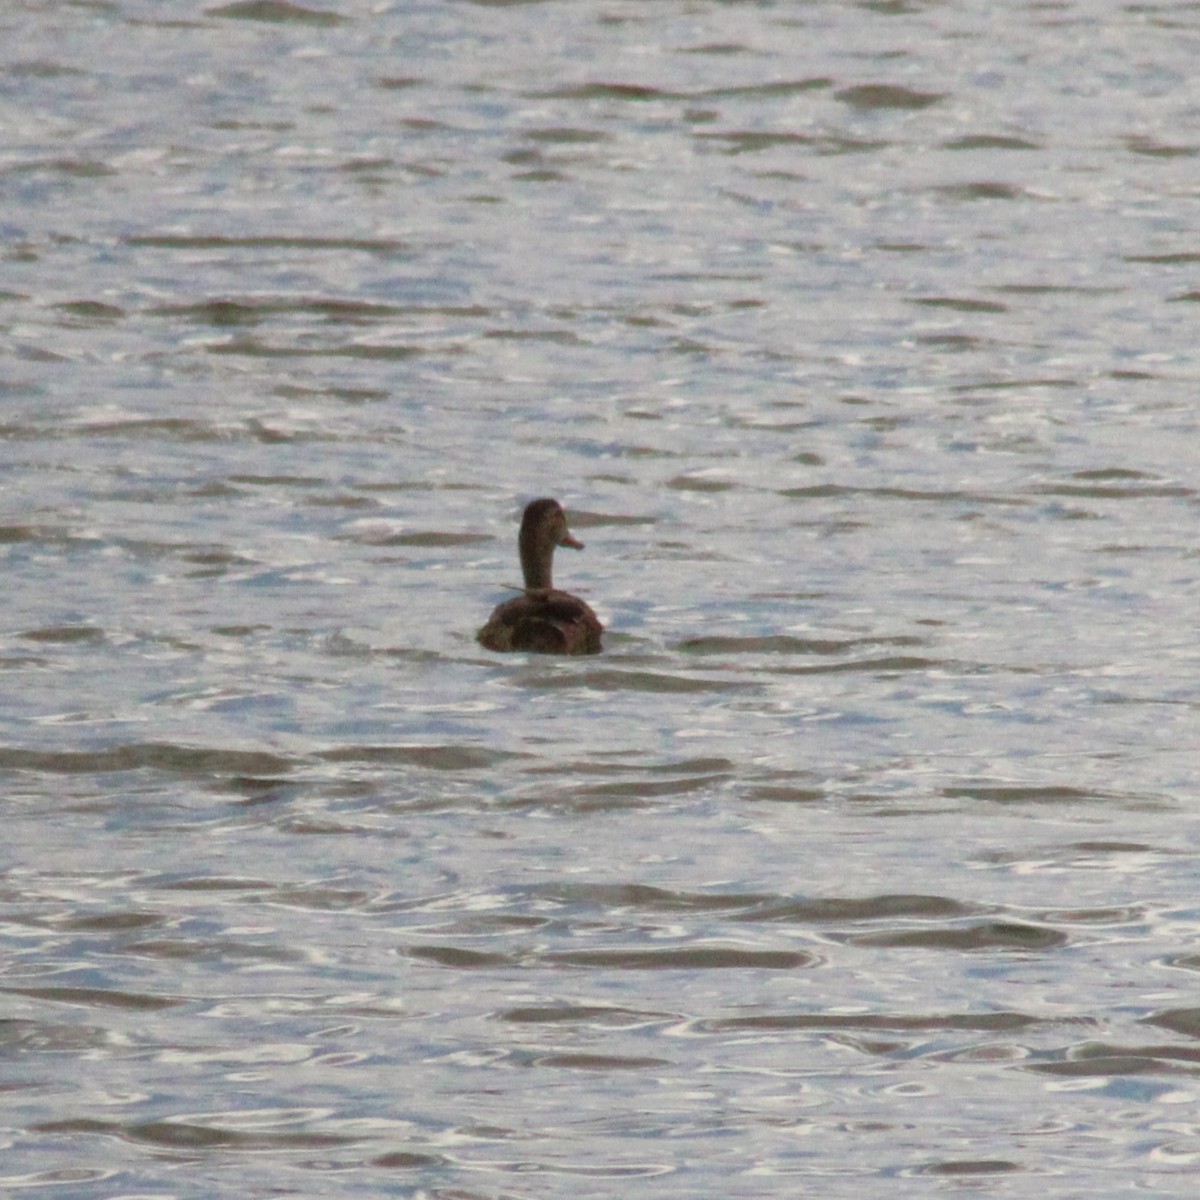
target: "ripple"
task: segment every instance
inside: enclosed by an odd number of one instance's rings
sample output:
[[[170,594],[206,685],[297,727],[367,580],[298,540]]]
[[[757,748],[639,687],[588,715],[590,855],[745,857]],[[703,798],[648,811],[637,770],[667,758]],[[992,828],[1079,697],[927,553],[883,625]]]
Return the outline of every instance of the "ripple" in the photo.
[[[951,150],[1009,150],[1018,151],[1037,150],[1042,148],[1040,144],[1026,138],[1007,135],[980,134],[978,135],[964,135],[947,140],[943,144],[944,148]]]
[[[257,297],[250,299],[221,299],[182,304],[169,304],[152,307],[148,310],[151,315],[185,319],[195,323],[220,327],[257,325],[272,317],[299,314],[320,316],[332,323],[360,324],[364,321],[396,316],[406,311],[403,306],[341,298],[286,296],[282,297]]]
[[[1032,193],[1019,186],[1000,181],[986,180],[974,182],[940,186],[935,189],[936,193],[948,200],[962,202],[1001,201],[1017,201],[1035,198]]]
[[[851,486],[835,484],[820,484],[782,489],[777,494],[792,499],[804,500],[846,497],[861,497],[947,503],[973,502],[1012,506],[1027,505],[1029,501],[1016,497],[959,490],[929,490],[884,486]]]
[[[1065,946],[1069,940],[1066,935],[1056,930],[1008,921],[987,921],[965,928],[928,928],[854,934],[848,940],[857,945],[898,948],[925,948],[972,952],[985,950],[1038,951]]]
[[[1200,1008],[1186,1008],[1168,1008],[1143,1019],[1143,1023],[1163,1028],[1193,1038],[1200,1038]]]
[[[311,8],[285,0],[236,0],[234,2],[206,9],[206,15],[215,17],[276,23],[292,23],[322,27],[334,27],[342,24],[350,19],[339,14]]]
[[[390,257],[407,255],[411,248],[406,242],[392,239],[348,238],[314,236],[269,235],[167,234],[131,234],[125,239],[127,244],[136,248],[195,250],[279,249],[286,250],[310,250],[326,252],[353,252]]]
[[[500,953],[479,951],[453,946],[420,946],[408,948],[405,953],[408,957],[440,966],[467,969],[486,969],[514,967],[520,964],[520,957]]]
[[[19,770],[69,774],[88,774],[122,772],[149,769],[190,776],[206,777],[219,774],[256,775],[287,774],[296,765],[291,760],[266,752],[192,747],[168,743],[147,743],[126,745],[98,751],[44,751],[0,746],[0,767]]]
[[[482,770],[513,759],[528,758],[529,755],[517,752],[495,751],[476,746],[447,744],[443,745],[365,745],[345,746],[320,752],[317,757],[329,762],[340,763],[376,763],[411,765],[439,771]]]
[[[71,626],[54,626],[23,631],[18,635],[27,640],[38,642],[64,644],[84,643],[94,645],[102,643],[107,640],[103,630],[84,625],[73,625]]]
[[[1109,1042],[1075,1044],[1055,1061],[1040,1061],[1027,1064],[1026,1069],[1044,1074],[1081,1078],[1123,1076],[1127,1075],[1200,1074],[1200,1049],[1173,1045],[1121,1045]]]
[[[647,85],[600,82],[590,82],[553,89],[549,91],[530,93],[533,99],[559,99],[584,101],[597,100],[609,100],[641,102],[686,98],[687,93],[669,91]]]
[[[669,1059],[661,1058],[572,1053],[557,1053],[540,1056],[536,1060],[536,1065],[551,1068],[596,1071],[659,1069],[669,1064]]]
[[[142,940],[129,943],[123,949],[128,954],[170,961],[293,963],[304,962],[304,956],[298,951],[271,944],[256,944],[226,939],[166,939]]]
[[[1008,306],[1002,303],[971,298],[949,297],[918,297],[908,302],[923,307],[938,308],[956,312],[997,314],[1009,311]]]
[[[1079,473],[1074,477],[1083,481],[1076,483],[1052,483],[1037,486],[1034,491],[1041,494],[1112,499],[1130,499],[1146,497],[1169,498],[1190,498],[1196,495],[1195,489],[1184,485],[1163,483],[1140,483],[1131,486],[1100,482],[1114,477],[1108,471],[1101,473]]]
[[[1101,793],[1095,792],[1069,785],[982,785],[960,785],[941,788],[941,794],[949,798],[961,798],[981,800],[997,804],[1073,804],[1103,801],[1111,798]]]
[[[35,987],[6,985],[0,987],[2,993],[40,1001],[89,1008],[111,1008],[138,1011],[155,1011],[176,1007],[187,1002],[181,998],[101,988],[65,985],[59,986]]]
[[[886,109],[917,110],[927,108],[940,103],[945,97],[944,93],[925,92],[897,85],[867,84],[842,89],[833,93],[836,99],[857,109]]]
[[[885,645],[901,646],[920,645],[924,639],[906,636],[895,637],[838,639],[797,637],[792,635],[769,635],[747,636],[709,635],[685,639],[675,644],[674,648],[684,653],[704,655],[713,654],[798,654],[829,655],[842,654],[865,647]]]
[[[342,358],[375,361],[400,361],[429,352],[434,348],[405,343],[383,344],[367,342],[335,343],[321,346],[292,344],[285,345],[246,335],[233,338],[225,342],[210,344],[206,349],[212,354],[266,358]],[[438,346],[437,352],[449,352],[446,346]]]
[[[1037,1190],[1104,1197],[1118,1178],[1169,1193],[1192,1175],[1200,1074],[1194,851],[1196,546],[1195,131],[1183,121],[1196,12],[1182,5],[1042,6],[1023,24],[975,4],[336,4],[326,0],[208,0],[201,6],[10,4],[3,25],[14,54],[1,296],[5,591],[4,862],[0,865],[4,1185],[61,1194],[321,1194],[368,1189],[470,1196],[634,1190],[640,1200],[804,1189],[841,1194]],[[611,610],[607,653],[590,661],[482,655],[470,639],[484,572],[510,583],[516,498],[557,493],[605,545],[569,567]]]
[[[676,694],[714,694],[755,690],[759,685],[752,682],[724,679],[717,679],[644,671],[593,668],[574,674],[541,672],[516,678],[510,681],[517,686],[530,689],[584,688],[602,692],[634,692]]]
[[[988,1176],[1029,1171],[1028,1167],[1020,1163],[1002,1159],[955,1159],[932,1162],[913,1169],[910,1173],[914,1175],[925,1175],[957,1178],[958,1177]]]
[[[665,1020],[675,1020],[677,1014],[632,1010],[616,1006],[592,1006],[565,1003],[541,1007],[520,1007],[508,1009],[495,1014],[498,1019],[517,1024],[575,1024],[601,1028],[638,1028]]]
[[[818,961],[816,956],[801,952],[752,950],[721,946],[689,946],[657,950],[627,949],[552,952],[541,956],[546,964],[629,970],[702,970],[747,969],[790,970],[814,966]]]
[[[248,1131],[220,1123],[220,1113],[202,1123],[196,1119],[178,1118],[145,1122],[123,1122],[84,1118],[43,1123],[35,1127],[39,1132],[76,1135],[85,1134],[105,1134],[138,1143],[181,1151],[218,1148],[256,1152],[274,1148],[317,1149],[325,1147],[353,1145],[361,1139],[351,1136],[305,1131],[292,1133]],[[240,1119],[247,1115],[238,1113]]]
[[[1052,1023],[1017,1011],[972,1013],[936,1013],[916,1015],[866,1013],[860,1014],[812,1013],[762,1014],[706,1020],[701,1022],[702,1028],[714,1030],[764,1029],[793,1030],[797,1029],[920,1032],[947,1030],[963,1030],[983,1032],[1004,1032],[1030,1029]]]
[[[729,778],[727,774],[690,776],[677,779],[631,780],[585,785],[572,789],[569,794],[575,797],[649,798],[654,797],[686,794],[704,789]]]

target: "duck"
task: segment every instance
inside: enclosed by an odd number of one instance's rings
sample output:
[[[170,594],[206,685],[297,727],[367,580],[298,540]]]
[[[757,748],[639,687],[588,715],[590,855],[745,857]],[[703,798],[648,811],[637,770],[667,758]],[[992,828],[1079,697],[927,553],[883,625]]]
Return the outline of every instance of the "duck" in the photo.
[[[556,499],[542,498],[531,501],[524,510],[517,543],[525,583],[523,593],[498,605],[475,638],[484,648],[499,652],[519,651],[566,655],[589,655],[601,652],[603,626],[590,606],[577,596],[554,588],[552,581],[552,558],[558,545],[582,551],[584,544],[571,535],[563,508]]]

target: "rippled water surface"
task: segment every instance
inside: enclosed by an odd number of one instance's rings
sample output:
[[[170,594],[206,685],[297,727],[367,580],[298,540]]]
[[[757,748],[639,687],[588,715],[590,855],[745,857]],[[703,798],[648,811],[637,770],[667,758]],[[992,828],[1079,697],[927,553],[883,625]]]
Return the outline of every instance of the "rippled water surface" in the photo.
[[[1197,393],[1200,9],[1184,2],[652,3],[113,2],[9,5],[0,14],[0,531],[5,595],[0,732],[0,1190],[59,1198],[266,1196],[561,1197],[1192,1196],[1200,1156],[1200,903],[1197,899]],[[518,577],[514,530],[523,501],[558,495],[587,551],[559,556],[558,582],[584,595],[608,625],[605,654],[586,660],[486,653],[472,635]]]

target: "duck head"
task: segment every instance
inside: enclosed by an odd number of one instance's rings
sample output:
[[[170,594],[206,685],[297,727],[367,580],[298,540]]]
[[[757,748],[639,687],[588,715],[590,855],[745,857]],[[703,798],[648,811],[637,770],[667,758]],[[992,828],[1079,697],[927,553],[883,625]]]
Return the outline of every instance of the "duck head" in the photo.
[[[570,534],[563,507],[553,498],[541,498],[530,502],[525,508],[519,535],[519,550],[526,591],[548,590],[552,588],[552,562],[554,551],[558,545],[580,550],[585,546]]]

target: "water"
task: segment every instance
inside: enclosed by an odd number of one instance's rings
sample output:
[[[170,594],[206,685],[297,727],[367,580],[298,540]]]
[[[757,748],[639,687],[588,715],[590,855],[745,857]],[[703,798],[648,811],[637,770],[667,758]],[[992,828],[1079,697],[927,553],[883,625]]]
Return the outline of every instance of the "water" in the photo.
[[[10,7],[3,15],[2,512],[4,631],[0,1190],[66,1198],[261,1196],[646,1197],[1192,1194],[1200,1139],[1197,845],[1196,250],[1197,11],[1177,4],[227,4],[130,3]],[[576,661],[488,655],[472,635],[517,576],[514,523],[525,499],[560,496],[587,551],[558,562],[559,583],[584,594],[609,626],[604,656]]]

